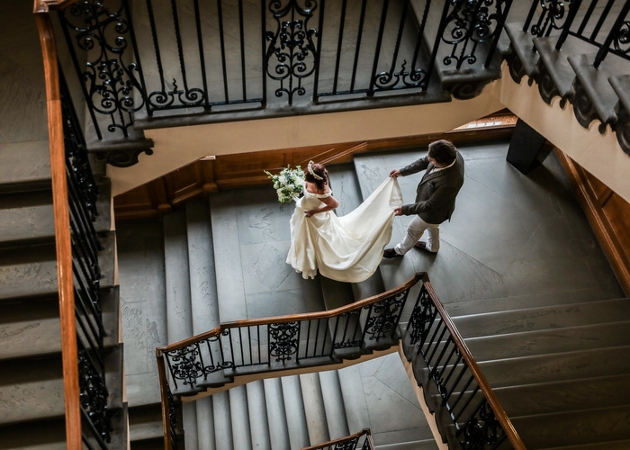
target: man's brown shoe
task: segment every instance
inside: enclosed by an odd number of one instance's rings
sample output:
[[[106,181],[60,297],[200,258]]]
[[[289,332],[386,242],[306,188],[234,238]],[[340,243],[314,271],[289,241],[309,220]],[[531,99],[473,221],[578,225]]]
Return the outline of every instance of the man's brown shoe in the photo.
[[[402,257],[403,255],[398,254],[393,247],[388,249],[385,249],[383,253],[383,257],[388,258]]]
[[[426,242],[422,241],[418,241],[415,245],[414,243],[414,248],[428,252],[432,254],[436,254],[438,252],[435,252],[428,250],[426,246]]]

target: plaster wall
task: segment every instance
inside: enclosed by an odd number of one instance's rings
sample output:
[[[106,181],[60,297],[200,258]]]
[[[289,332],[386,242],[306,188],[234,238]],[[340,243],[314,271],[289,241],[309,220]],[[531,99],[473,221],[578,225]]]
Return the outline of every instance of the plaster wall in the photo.
[[[155,142],[154,155],[140,155],[139,163],[129,168],[119,168],[108,166],[107,173],[111,179],[113,196],[125,192],[205,156],[230,154],[289,148],[418,135],[447,131],[503,108],[501,104],[487,86],[482,95],[467,101],[454,100],[450,102],[332,113],[198,125],[181,127],[146,130],[144,134]]]
[[[626,200],[630,202],[630,156],[624,153],[617,141],[615,133],[608,126],[605,134],[601,135],[597,129],[601,121],[594,121],[588,129],[583,128],[575,118],[572,105],[567,102],[564,109],[559,106],[560,98],[555,98],[550,106],[541,99],[536,83],[530,86],[524,77],[519,85],[510,78],[508,66],[504,62],[502,78],[489,87],[498,101],[513,112],[576,162]]]

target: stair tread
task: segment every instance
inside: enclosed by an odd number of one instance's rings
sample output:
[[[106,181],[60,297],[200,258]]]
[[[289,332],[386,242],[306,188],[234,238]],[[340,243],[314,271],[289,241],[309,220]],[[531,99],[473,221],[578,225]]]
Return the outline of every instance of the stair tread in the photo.
[[[562,305],[487,313],[468,316],[460,316],[453,318],[455,325],[464,338],[492,335],[507,334],[516,332],[549,329],[555,329],[573,326],[612,322],[630,319],[630,299],[603,300],[585,303],[573,303],[569,305]]]
[[[57,295],[57,275],[55,249],[53,244],[30,246],[23,250],[17,251],[13,248],[0,250],[0,299],[7,299],[31,296],[52,295]]]
[[[215,442],[217,450],[232,450],[234,449],[232,428],[230,408],[230,404],[229,393],[226,391],[215,393],[212,397],[213,410]]]
[[[536,449],[552,447],[613,441],[626,439],[630,433],[630,422],[627,418],[630,414],[630,405],[585,410],[551,414],[517,417],[512,417],[511,420],[528,449]]]
[[[245,385],[240,385],[229,390],[231,422],[232,426],[232,437],[235,449],[252,450],[252,435],[250,429],[249,413],[247,393],[247,389]]]
[[[520,356],[527,356],[548,353],[568,352],[574,350],[630,345],[630,335],[626,332],[630,323],[629,321],[569,327],[549,330],[518,332],[506,335],[476,337],[467,339],[466,342],[472,353],[478,361],[495,360]]]
[[[255,446],[256,450],[271,450],[271,444],[269,434],[269,429],[265,399],[264,384],[262,380],[257,380],[246,384],[248,406],[250,422],[251,434],[254,437],[252,441]]]
[[[512,358],[500,360],[480,361],[479,366],[493,388],[497,388],[505,386],[562,381],[577,378],[587,378],[605,375],[614,375],[630,373],[630,360],[618,356],[626,353],[630,350],[630,346],[621,346],[599,349],[581,350],[571,352],[529,356],[520,358]],[[602,367],[607,368],[602,374]]]
[[[3,400],[3,413],[0,419],[1,424],[30,421],[60,417],[64,416],[64,394],[61,356],[52,357],[3,362],[3,369],[0,375],[0,396]]]
[[[269,431],[271,446],[273,450],[291,450],[289,443],[289,432],[287,424],[287,419],[285,411],[281,383],[280,379],[275,378],[273,379],[266,379],[263,381],[264,385],[265,399],[267,414]]]
[[[335,369],[330,371],[319,372],[319,377],[329,433],[331,440],[342,438],[351,434],[348,428],[348,424],[345,411],[343,405],[343,400],[338,373]]]
[[[50,189],[51,185],[50,158],[49,142],[47,140],[41,140],[20,142],[0,143],[0,167],[11,167],[11,170],[4,170],[0,171],[0,192],[11,192],[11,193],[45,189]]]
[[[307,422],[301,387],[298,375],[283,376],[281,379],[283,394],[284,405],[287,421],[289,436],[289,441],[291,448],[304,448],[310,445]]]
[[[0,245],[7,246],[14,242],[36,242],[54,238],[55,233],[52,200],[52,193],[48,191],[38,191],[30,193],[15,193],[10,195],[0,196]]]
[[[317,373],[299,374],[302,395],[304,404],[308,406],[304,411],[306,419],[310,445],[314,445],[320,443],[329,441],[330,437],[327,426],[326,417],[320,383],[319,382],[319,377]]]
[[[61,418],[47,420],[42,420],[35,422],[29,422],[4,426],[0,426],[0,432],[3,436],[0,440],[0,449],[5,450],[67,450],[65,435],[65,419]]]
[[[616,375],[596,377],[588,379],[574,379],[563,381],[514,386],[493,389],[500,402],[510,417],[549,413],[590,408],[600,408],[630,404],[630,373]]]

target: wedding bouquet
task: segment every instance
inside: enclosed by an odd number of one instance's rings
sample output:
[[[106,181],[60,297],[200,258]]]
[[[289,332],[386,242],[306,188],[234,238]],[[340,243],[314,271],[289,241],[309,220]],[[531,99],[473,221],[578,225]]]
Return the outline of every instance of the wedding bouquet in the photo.
[[[287,203],[297,198],[303,193],[304,173],[299,164],[295,169],[291,169],[289,165],[281,171],[278,175],[274,175],[267,171],[264,171],[273,182],[273,186],[277,193],[279,202],[283,203]]]

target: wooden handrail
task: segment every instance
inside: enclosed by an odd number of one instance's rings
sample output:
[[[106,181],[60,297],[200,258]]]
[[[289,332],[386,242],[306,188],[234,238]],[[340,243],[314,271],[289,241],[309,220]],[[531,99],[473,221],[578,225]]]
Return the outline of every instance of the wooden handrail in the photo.
[[[308,313],[303,313],[265,318],[235,321],[223,323],[213,329],[195,336],[156,349],[159,357],[164,353],[179,349],[211,337],[220,335],[224,330],[234,328],[282,323],[300,321],[323,319],[329,318],[376,303],[385,298],[390,297],[404,291],[414,285],[423,277],[423,273],[416,273],[413,277],[403,284],[395,288],[362,300],[331,310]]]
[[[72,450],[82,450],[81,414],[79,377],[79,370],[73,282],[72,254],[70,228],[70,213],[68,201],[68,193],[60,87],[57,52],[54,39],[52,22],[48,13],[51,6],[56,6],[70,2],[35,0],[34,11],[42,50],[46,90],[53,202],[55,230],[62,352],[62,364],[63,370],[66,435],[67,449]]]
[[[479,386],[483,394],[494,412],[495,416],[501,425],[508,439],[513,446],[515,450],[527,450],[519,435],[493,391],[485,376],[479,367],[471,352],[465,343],[461,335],[455,326],[450,316],[446,311],[434,288],[428,278],[427,273],[422,273],[423,283],[437,310],[448,330],[454,342]]]

